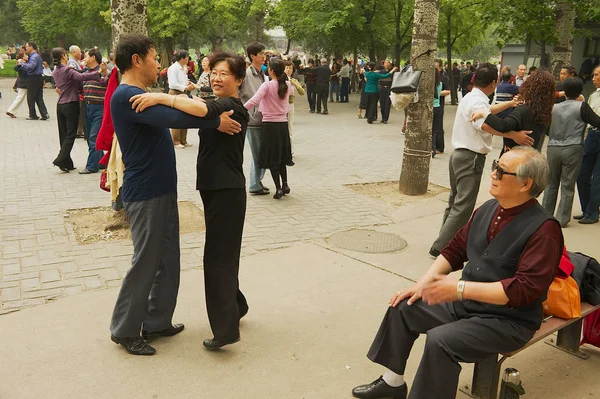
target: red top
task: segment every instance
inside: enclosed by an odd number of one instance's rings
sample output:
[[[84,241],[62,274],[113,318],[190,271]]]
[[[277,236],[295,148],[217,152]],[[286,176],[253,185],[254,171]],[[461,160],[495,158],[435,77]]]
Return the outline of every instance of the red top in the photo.
[[[555,275],[556,268],[563,251],[560,225],[554,221],[546,220],[528,241],[518,261],[518,268],[515,276],[500,281],[509,300],[507,306],[512,307],[518,307],[531,303],[547,290]],[[450,264],[454,271],[462,269],[468,260],[466,247],[468,235],[474,215],[478,212],[477,208],[467,224],[461,228],[450,242],[440,253]],[[488,243],[515,217],[538,202],[535,198],[517,207],[506,209],[498,205],[488,229]]]

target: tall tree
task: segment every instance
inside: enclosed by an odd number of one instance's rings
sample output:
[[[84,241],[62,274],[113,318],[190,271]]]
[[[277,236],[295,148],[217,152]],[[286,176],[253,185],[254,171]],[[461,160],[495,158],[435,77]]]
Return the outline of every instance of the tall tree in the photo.
[[[436,54],[438,32],[439,0],[415,0],[414,9],[414,19],[411,49],[411,63],[415,69],[423,71],[418,91],[419,101],[408,106],[408,115],[407,128],[402,167],[399,183],[400,191],[409,195],[421,195],[427,192],[431,154],[431,134],[433,115],[434,85],[435,79],[433,64]]]
[[[116,49],[119,39],[124,35],[134,33],[148,35],[147,0],[111,0],[112,41],[112,48]]]
[[[558,38],[553,50],[551,62],[551,67],[554,76],[558,79],[561,70],[564,65],[571,63],[572,56],[573,34],[575,22],[575,12],[568,0],[558,0],[556,3],[556,21],[555,25]]]
[[[2,41],[11,44],[22,42],[30,37],[21,24],[21,13],[17,5],[17,0],[4,0],[0,5],[0,37]]]

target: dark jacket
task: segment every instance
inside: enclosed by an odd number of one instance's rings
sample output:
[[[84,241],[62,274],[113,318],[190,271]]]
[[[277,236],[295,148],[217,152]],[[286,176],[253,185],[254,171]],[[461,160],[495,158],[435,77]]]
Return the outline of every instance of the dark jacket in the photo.
[[[16,88],[27,89],[27,73],[21,68],[17,66],[19,65],[15,65],[14,70],[18,72],[18,76],[16,84]]]
[[[486,118],[485,123],[501,133],[507,133],[511,131],[519,131],[524,130],[533,131],[530,135],[534,140],[533,148],[534,148],[540,151],[543,145],[545,135],[548,125],[542,124],[536,121],[531,110],[528,105],[523,104],[516,107],[512,113],[511,113],[503,119],[500,118],[496,115],[491,114]],[[504,138],[504,146],[511,148],[518,145],[512,139]]]

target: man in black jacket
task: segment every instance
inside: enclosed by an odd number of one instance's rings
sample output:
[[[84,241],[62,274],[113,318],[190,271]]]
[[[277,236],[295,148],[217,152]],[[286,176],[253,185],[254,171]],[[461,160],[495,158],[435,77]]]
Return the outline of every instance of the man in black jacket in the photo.
[[[328,65],[328,62],[326,58],[322,58],[320,62],[322,63],[319,67],[315,68],[315,72],[317,80],[316,90],[317,92],[317,113],[321,113],[321,109],[323,109],[322,115],[328,115],[327,100],[329,89],[329,84],[330,78],[332,73]]]

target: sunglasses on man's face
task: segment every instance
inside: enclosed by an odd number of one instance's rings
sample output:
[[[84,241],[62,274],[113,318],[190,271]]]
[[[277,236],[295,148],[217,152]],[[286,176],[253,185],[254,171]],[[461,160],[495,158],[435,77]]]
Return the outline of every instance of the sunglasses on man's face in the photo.
[[[503,176],[506,175],[517,176],[517,174],[516,173],[508,172],[505,170],[499,165],[497,160],[492,161],[492,172],[496,171],[496,179],[498,180],[502,180]]]

